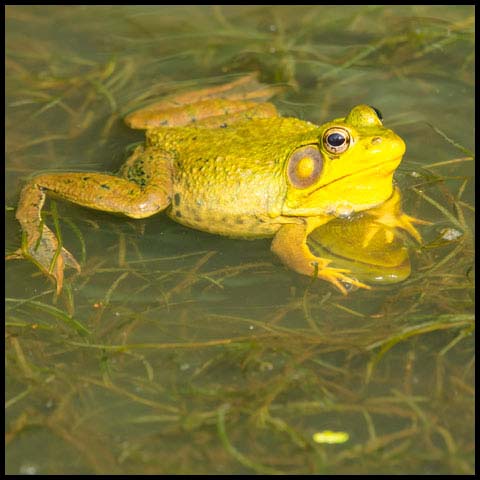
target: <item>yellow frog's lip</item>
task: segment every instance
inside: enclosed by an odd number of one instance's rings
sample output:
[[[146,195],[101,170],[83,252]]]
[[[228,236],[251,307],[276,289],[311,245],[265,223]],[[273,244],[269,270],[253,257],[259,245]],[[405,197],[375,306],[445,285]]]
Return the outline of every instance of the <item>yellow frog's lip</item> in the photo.
[[[396,157],[392,160],[384,161],[378,163],[366,169],[359,170],[345,175],[337,178],[325,184],[319,185],[316,190],[329,186],[333,184],[342,180],[361,175],[366,174],[371,171],[380,167],[386,167],[391,164],[396,166],[391,168],[385,168],[385,175],[393,174],[395,170],[397,165],[401,162],[403,155]]]

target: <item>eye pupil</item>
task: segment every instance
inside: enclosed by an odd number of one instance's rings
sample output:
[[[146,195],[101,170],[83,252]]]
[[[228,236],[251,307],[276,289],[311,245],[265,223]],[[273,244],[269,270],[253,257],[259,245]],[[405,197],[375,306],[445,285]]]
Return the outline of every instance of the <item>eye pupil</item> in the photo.
[[[338,147],[342,146],[345,142],[345,137],[341,134],[336,132],[331,134],[327,137],[327,143],[333,147]]]

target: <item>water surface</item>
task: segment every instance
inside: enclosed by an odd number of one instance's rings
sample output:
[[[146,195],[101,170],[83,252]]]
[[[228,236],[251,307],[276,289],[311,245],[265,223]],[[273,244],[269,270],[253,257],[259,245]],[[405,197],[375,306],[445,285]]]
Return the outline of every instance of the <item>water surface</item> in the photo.
[[[223,238],[183,228],[162,214],[139,222],[56,201],[63,241],[82,263],[82,275],[68,274],[65,291],[56,299],[52,284],[27,261],[6,263],[6,472],[10,474],[149,473],[369,473],[470,474],[474,472],[473,220],[474,10],[472,6],[267,6],[237,7],[9,6],[6,10],[6,245],[8,253],[19,247],[22,235],[13,214],[23,182],[39,171],[116,171],[143,134],[129,130],[120,119],[133,108],[166,94],[226,82],[250,71],[260,71],[264,82],[288,84],[288,90],[274,100],[281,113],[320,123],[346,114],[353,104],[368,103],[382,111],[386,125],[404,137],[408,150],[395,178],[403,193],[405,212],[433,223],[420,229],[425,242],[420,246],[410,241],[413,275],[401,284],[356,291],[345,297],[324,281],[313,283],[283,268],[269,251],[270,240],[245,241]],[[315,443],[313,434],[327,430],[346,433],[339,444]],[[46,202],[45,220],[52,225],[52,202]]]

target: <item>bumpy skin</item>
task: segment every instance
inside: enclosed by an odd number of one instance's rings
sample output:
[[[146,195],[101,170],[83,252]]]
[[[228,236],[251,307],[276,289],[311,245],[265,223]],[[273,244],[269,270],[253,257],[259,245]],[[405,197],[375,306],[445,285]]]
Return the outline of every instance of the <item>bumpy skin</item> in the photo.
[[[272,249],[287,266],[302,274],[315,275],[329,281],[346,294],[342,281],[366,288],[370,288],[346,275],[347,270],[328,267],[330,261],[314,256],[305,242],[311,231],[337,217],[369,209],[380,225],[403,228],[420,238],[412,223],[416,220],[401,213],[398,201],[387,201],[393,194],[393,175],[405,150],[404,142],[392,131],[384,128],[375,110],[367,105],[357,105],[346,117],[318,126],[298,119],[279,117],[273,104],[263,102],[278,91],[278,87],[268,87],[257,82],[254,76],[247,76],[229,84],[172,97],[133,113],[125,119],[129,126],[146,130],[146,145],[136,149],[117,175],[98,173],[67,173],[43,174],[33,178],[23,189],[16,215],[24,233],[22,247],[9,258],[29,258],[57,281],[57,293],[62,290],[64,265],[68,265],[80,270],[78,263],[66,249],[60,248],[53,233],[41,221],[41,212],[46,192],[89,208],[123,214],[133,218],[144,218],[163,210],[174,220],[193,228],[227,236],[252,238],[273,236]],[[348,140],[338,152],[329,142],[333,131],[340,131]]]
[[[171,218],[190,227],[222,235],[253,238],[273,235],[284,220],[282,216],[282,208],[288,189],[284,176],[285,162],[293,148],[317,141],[317,127],[293,118],[274,117],[265,119],[254,119],[238,123],[223,129],[210,129],[189,127],[166,128],[147,131],[147,145],[160,145],[168,151],[175,153],[171,168],[172,174],[172,202],[167,212]]]

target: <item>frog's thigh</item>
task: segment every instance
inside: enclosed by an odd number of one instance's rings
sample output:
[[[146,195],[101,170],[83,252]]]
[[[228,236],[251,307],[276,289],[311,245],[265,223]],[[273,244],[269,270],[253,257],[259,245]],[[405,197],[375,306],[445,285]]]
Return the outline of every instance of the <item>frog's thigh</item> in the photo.
[[[133,218],[143,218],[154,214],[164,209],[169,205],[170,197],[164,186],[148,185],[143,188],[137,184],[121,177],[99,173],[57,173],[41,175],[33,179],[37,188],[43,191],[48,191],[63,199],[83,206],[102,211],[123,214]]]

